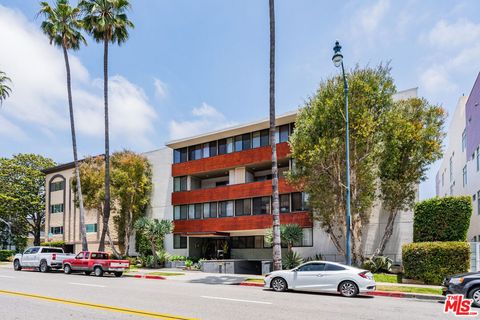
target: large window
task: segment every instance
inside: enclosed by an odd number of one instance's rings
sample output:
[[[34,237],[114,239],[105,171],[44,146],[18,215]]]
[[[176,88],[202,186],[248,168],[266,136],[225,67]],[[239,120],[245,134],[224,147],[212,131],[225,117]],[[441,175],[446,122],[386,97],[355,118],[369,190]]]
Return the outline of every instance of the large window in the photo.
[[[243,150],[247,150],[251,148],[251,134],[249,133],[242,135],[242,148]]]
[[[303,236],[302,240],[298,242],[293,245],[295,247],[309,247],[313,246],[313,229],[311,228],[303,228]]]
[[[290,194],[283,194],[279,196],[280,204],[280,211],[281,213],[285,213],[290,212]]]
[[[302,198],[302,194],[301,192],[291,193],[292,205],[292,212],[298,211],[302,211],[303,209]]]
[[[58,226],[54,227],[50,227],[50,233],[52,233],[54,235],[58,235],[63,234],[63,226]]]
[[[189,152],[189,161],[193,160],[197,160],[202,158],[202,145],[194,145],[196,146],[191,146],[188,148]]]
[[[188,207],[189,206],[185,205],[174,206],[174,220],[186,220],[188,217]]]
[[[175,177],[174,180],[174,192],[182,191],[186,191],[187,189],[187,176],[184,176],[180,177]]]
[[[268,214],[270,213],[270,197],[257,197],[259,198],[254,198],[252,199],[253,205],[253,214],[255,215]]]
[[[188,213],[189,219],[201,219],[203,215],[203,205],[201,204],[190,204],[188,207]]]
[[[174,234],[174,249],[186,249],[187,247],[187,239],[189,238],[176,234]]]
[[[60,213],[64,212],[64,204],[53,204],[55,205],[51,205],[51,213]]]
[[[251,215],[251,199],[243,199],[239,200],[235,200],[235,216],[238,216]]]
[[[62,190],[64,189],[64,181],[60,181],[56,182],[52,182],[50,185],[50,191],[52,192]]]
[[[269,145],[269,131],[268,129],[264,129],[266,130],[257,131],[252,134],[252,147],[255,148],[261,147]]]
[[[217,218],[217,204],[216,202],[212,202],[210,203],[204,203],[203,206],[204,206],[203,209],[204,218]]]
[[[219,217],[232,217],[234,214],[234,202],[232,201],[223,201],[218,203],[218,209]]]
[[[243,146],[242,135],[238,135],[237,137],[236,135],[234,139],[235,143],[235,149],[234,147],[235,152],[241,151],[243,150]]]
[[[179,163],[188,161],[187,160],[187,148],[182,148],[178,149],[175,149],[174,152],[174,163]]]
[[[463,187],[467,187],[466,186],[468,182],[467,177],[467,165],[465,165],[462,170],[463,182]]]
[[[283,142],[287,142],[289,137],[289,126],[288,124],[280,126],[277,130],[279,131],[279,139],[278,141],[279,143]]]
[[[232,249],[248,249],[259,248],[257,249],[263,248],[264,237],[262,236],[239,236],[237,237],[232,237]]]
[[[85,224],[86,232],[89,233],[93,233],[97,232],[97,225],[96,223],[94,224]]]

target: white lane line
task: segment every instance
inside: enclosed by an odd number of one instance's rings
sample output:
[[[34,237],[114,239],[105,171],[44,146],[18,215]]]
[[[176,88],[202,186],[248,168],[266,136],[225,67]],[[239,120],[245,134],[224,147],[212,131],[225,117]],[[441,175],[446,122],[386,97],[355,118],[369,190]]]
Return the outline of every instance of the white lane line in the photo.
[[[16,278],[12,276],[0,275],[0,278],[8,278],[13,279]]]
[[[76,285],[84,286],[97,287],[106,287],[103,285],[90,284],[80,283],[75,283],[69,282],[69,284]]]
[[[257,301],[250,300],[236,299],[226,298],[222,297],[204,296],[200,296],[203,298],[209,299],[224,300],[240,302],[254,303],[259,304],[268,304],[268,305],[272,304],[271,302]]]

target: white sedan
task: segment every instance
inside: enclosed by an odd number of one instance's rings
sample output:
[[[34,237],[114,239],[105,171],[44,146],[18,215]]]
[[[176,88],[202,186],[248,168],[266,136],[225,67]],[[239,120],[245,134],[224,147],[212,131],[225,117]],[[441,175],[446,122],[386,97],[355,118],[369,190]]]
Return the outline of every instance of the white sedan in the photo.
[[[361,293],[375,290],[376,285],[371,272],[353,267],[333,262],[325,261],[312,261],[303,264],[293,269],[289,270],[275,271],[266,275],[264,287],[278,292],[287,290],[312,291],[339,292],[342,296],[353,297]]]

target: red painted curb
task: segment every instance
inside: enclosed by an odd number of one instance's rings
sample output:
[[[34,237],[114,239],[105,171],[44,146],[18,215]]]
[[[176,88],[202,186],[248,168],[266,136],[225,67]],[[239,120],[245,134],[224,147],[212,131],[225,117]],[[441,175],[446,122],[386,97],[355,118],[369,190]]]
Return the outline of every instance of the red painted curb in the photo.
[[[125,277],[129,277],[139,279],[151,279],[162,280],[166,280],[166,278],[161,276],[155,275],[140,275],[138,274],[134,275],[124,274],[123,276]]]
[[[263,285],[265,284],[251,282],[243,282],[238,285],[245,286],[261,287],[265,286]]]
[[[145,275],[144,278],[147,279],[152,279],[165,280],[166,278],[161,276],[155,275]]]

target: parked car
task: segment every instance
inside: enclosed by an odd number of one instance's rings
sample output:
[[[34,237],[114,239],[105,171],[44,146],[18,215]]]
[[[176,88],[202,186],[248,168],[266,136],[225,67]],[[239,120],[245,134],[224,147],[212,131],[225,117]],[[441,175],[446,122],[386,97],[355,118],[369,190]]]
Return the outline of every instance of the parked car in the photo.
[[[113,273],[117,277],[121,277],[124,271],[129,268],[129,260],[116,260],[110,259],[109,253],[101,252],[96,252],[82,251],[72,259],[67,259],[63,261],[63,268],[65,273],[69,274],[76,271],[84,272],[87,276],[93,272],[97,276],[101,277],[105,273]]]
[[[26,267],[34,268],[38,268],[42,272],[47,272],[52,269],[62,269],[63,261],[70,258],[75,255],[64,253],[63,248],[40,246],[36,246],[27,248],[24,252],[20,254],[15,254],[13,262],[14,270],[19,271]]]
[[[278,291],[294,290],[305,291],[339,292],[342,296],[349,297],[353,297],[363,292],[375,291],[376,285],[371,272],[353,267],[333,262],[323,261],[312,261],[303,264],[293,269],[289,270],[275,271],[266,275],[264,287]]]
[[[480,272],[471,272],[469,273],[459,274],[448,277],[444,279],[443,284],[443,295],[452,294],[463,294],[466,298],[473,299],[473,305],[480,308]]]

